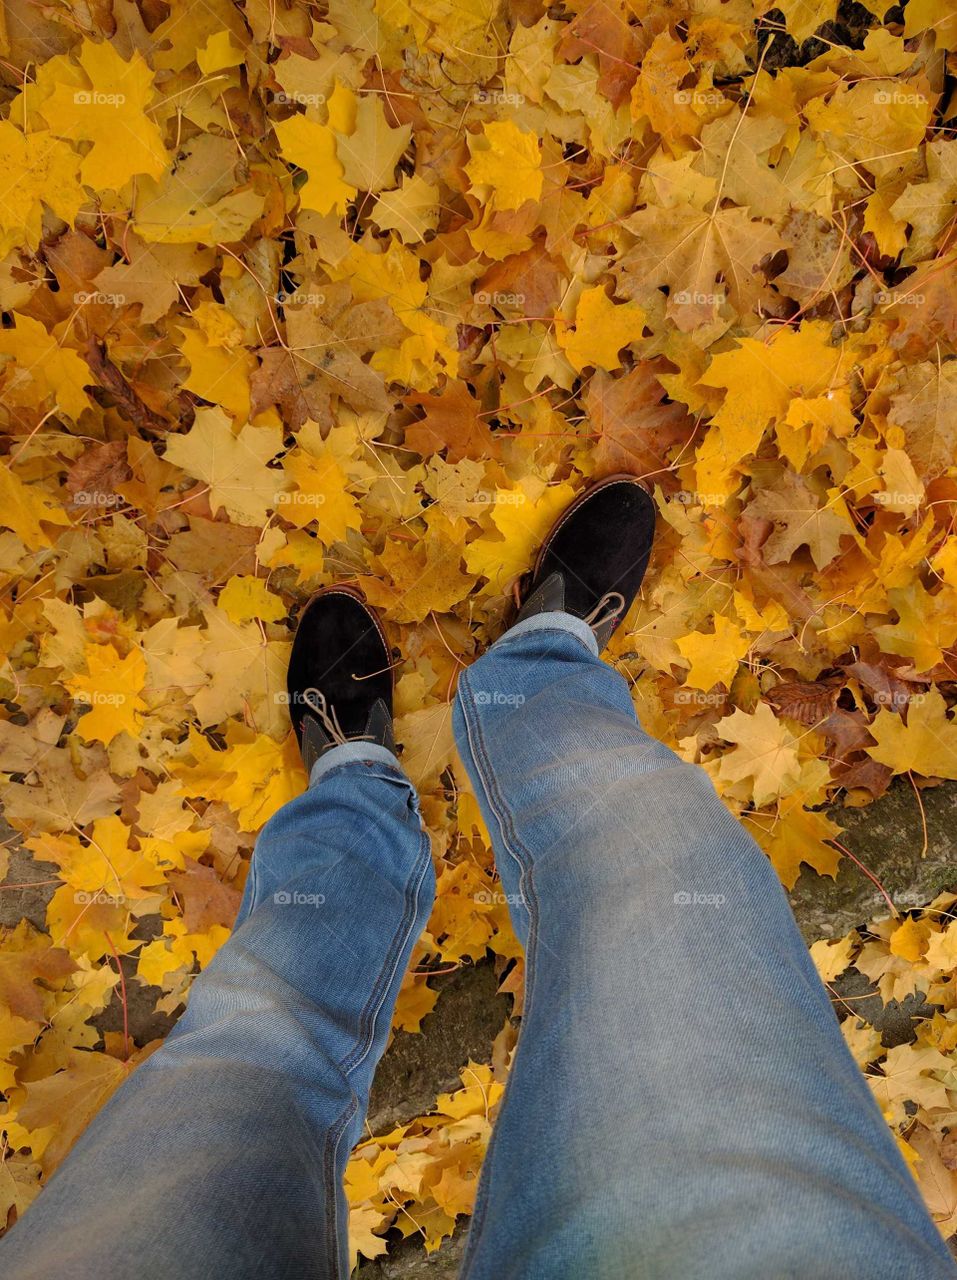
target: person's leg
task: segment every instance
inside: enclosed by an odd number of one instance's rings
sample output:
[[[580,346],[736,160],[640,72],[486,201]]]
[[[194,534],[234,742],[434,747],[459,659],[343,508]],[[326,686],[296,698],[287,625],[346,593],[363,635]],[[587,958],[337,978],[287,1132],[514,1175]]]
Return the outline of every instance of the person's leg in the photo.
[[[462,1280],[785,1280],[833,1280],[876,1275],[883,1280],[937,1280],[957,1273],[839,1028],[772,867],[717,796],[707,775],[641,731],[625,680],[599,659],[592,629],[568,612],[545,612],[521,622],[461,676],[455,711],[456,738],[489,827],[516,929],[527,950],[527,994],[520,1043],[483,1171]]]
[[[258,841],[234,933],[193,985],[186,1011],[162,1048],[144,1063],[95,1119],[36,1202],[0,1245],[0,1274],[27,1280],[346,1280],[347,1224],[341,1174],[363,1123],[373,1072],[387,1040],[394,1003],[412,947],[432,909],[434,878],[428,837],[422,828],[414,791],[391,750],[391,676],[389,648],[372,613],[351,593],[335,589],[315,598],[299,625],[290,666],[290,710],[310,776],[310,788],[271,818]]]

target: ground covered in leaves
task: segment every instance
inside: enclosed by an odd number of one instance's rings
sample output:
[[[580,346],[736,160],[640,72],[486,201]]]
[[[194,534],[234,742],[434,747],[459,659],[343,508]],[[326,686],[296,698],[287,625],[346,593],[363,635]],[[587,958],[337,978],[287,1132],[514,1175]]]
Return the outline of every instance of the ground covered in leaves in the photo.
[[[355,582],[379,609],[401,654],[397,732],[433,838],[440,896],[400,998],[396,1027],[413,1032],[437,999],[429,975],[495,954],[504,985],[520,1000],[521,962],[475,805],[451,745],[449,704],[458,672],[499,630],[512,584],[558,511],[591,479],[624,470],[645,477],[662,511],[649,583],[610,651],[648,729],[703,766],[790,886],[803,863],[833,875],[844,849],[825,802],[867,803],[902,773],[915,790],[957,774],[956,692],[957,200],[957,19],[948,0],[853,4],[827,0],[568,0],[329,0],[328,5],[219,0],[10,0],[0,17],[0,394],[5,463],[0,473],[0,568],[4,589],[0,735],[6,815],[53,891],[42,931],[23,921],[0,942],[0,1087],[4,1094],[0,1218],[15,1219],[107,1096],[151,1047],[98,1025],[142,983],[171,1014],[230,930],[257,829],[303,783],[281,693],[295,611],[322,583]],[[895,997],[920,989],[934,1007],[914,1043],[889,1050],[852,1018],[846,1032],[946,1234],[957,1229],[957,924],[950,898],[815,951],[825,977],[853,965]],[[515,1035],[507,1026],[490,1065],[473,1064],[433,1113],[361,1147],[347,1175],[356,1247],[374,1256],[392,1224],[435,1247],[469,1206]]]

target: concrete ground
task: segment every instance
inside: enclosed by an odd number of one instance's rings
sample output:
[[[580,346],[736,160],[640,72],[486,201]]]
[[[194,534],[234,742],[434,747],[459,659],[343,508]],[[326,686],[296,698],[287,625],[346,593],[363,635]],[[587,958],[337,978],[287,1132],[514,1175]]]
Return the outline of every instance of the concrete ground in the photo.
[[[369,1122],[372,1132],[382,1132],[432,1108],[437,1094],[457,1087],[460,1069],[469,1060],[490,1061],[492,1040],[506,1018],[510,1001],[497,994],[492,965],[485,963],[440,978],[441,995],[434,1012],[423,1021],[421,1034],[397,1033],[379,1067],[370,1104]],[[842,841],[883,885],[901,910],[926,904],[943,888],[957,888],[957,784],[949,783],[920,792],[927,823],[926,851],[920,808],[911,785],[900,781],[885,797],[862,810],[836,810],[832,815],[845,829]],[[873,882],[847,857],[835,882],[805,870],[790,897],[806,940],[843,935],[850,928],[888,913],[887,904]],[[453,1280],[460,1262],[468,1222],[464,1221],[451,1240],[429,1257],[414,1239],[395,1243],[388,1257],[359,1264],[355,1280]],[[852,974],[839,994],[855,997],[854,1009],[883,1032],[885,1044],[901,1043],[909,1039],[917,1002],[884,1007],[865,979]],[[15,925],[23,915],[43,928],[45,907],[53,885],[11,890],[0,895],[0,924]],[[139,1043],[163,1034],[172,1023],[152,1009],[159,992],[129,983],[131,1032]],[[8,883],[12,885],[41,879],[36,864],[14,846]],[[102,1029],[119,1029],[119,1004],[101,1018]],[[0,839],[16,837],[8,828],[0,830]],[[143,921],[145,937],[151,922]]]

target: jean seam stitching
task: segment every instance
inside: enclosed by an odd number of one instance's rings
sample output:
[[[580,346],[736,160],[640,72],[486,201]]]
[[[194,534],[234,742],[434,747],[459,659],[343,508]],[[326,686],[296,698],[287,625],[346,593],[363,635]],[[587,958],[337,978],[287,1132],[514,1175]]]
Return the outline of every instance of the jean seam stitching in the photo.
[[[250,859],[249,880],[249,909],[242,923],[248,920],[257,907],[260,887],[259,863],[254,854]],[[235,933],[236,925],[234,921],[232,933]]]
[[[464,676],[460,683],[460,701],[469,745],[483,784],[499,822],[503,844],[509,854],[521,869],[521,881],[523,892],[527,891],[529,919],[528,945],[525,950],[526,972],[524,1025],[529,1021],[534,998],[538,933],[538,909],[533,883],[533,859],[518,838],[507,806],[496,784],[480,721],[470,719],[461,691],[463,687],[468,688],[468,679]],[[459,1280],[468,1280],[487,1220],[488,1195],[487,1186],[476,1201]],[[483,1163],[490,1171],[499,1125],[495,1123]],[[513,1074],[509,1074],[498,1116],[506,1105]],[[521,1032],[516,1053],[520,1052]]]
[[[360,1023],[366,1021],[368,1025],[364,1035],[339,1067],[346,1073],[351,1073],[362,1063],[370,1051],[374,1040],[376,1024],[389,986],[395,976],[403,950],[417,919],[419,894],[429,866],[430,843],[426,834],[421,832],[419,838],[419,849],[418,858],[422,863],[418,876],[406,889],[403,916],[373,990],[360,1016]]]
[[[337,1066],[349,1083],[349,1075],[365,1058],[373,1045],[376,1023],[405,944],[417,918],[419,894],[428,869],[430,846],[426,834],[422,831],[419,838],[419,855],[422,865],[417,878],[406,888],[403,915],[369,998],[360,1014],[360,1032],[357,1045]],[[358,1099],[353,1090],[353,1098],[334,1128],[329,1131],[326,1148],[327,1194],[329,1198],[327,1213],[329,1252],[333,1277],[340,1277],[338,1206],[339,1183],[336,1174],[336,1159],[341,1139],[358,1108]],[[371,1018],[368,1013],[374,1008]]]
[[[352,1098],[333,1127],[328,1130],[325,1146],[325,1163],[327,1204],[326,1211],[327,1234],[326,1232],[327,1260],[330,1265],[330,1274],[334,1280],[341,1280],[342,1274],[339,1224],[338,1219],[339,1185],[336,1173],[336,1162],[339,1145],[350,1121],[358,1110],[358,1099],[353,1090]]]

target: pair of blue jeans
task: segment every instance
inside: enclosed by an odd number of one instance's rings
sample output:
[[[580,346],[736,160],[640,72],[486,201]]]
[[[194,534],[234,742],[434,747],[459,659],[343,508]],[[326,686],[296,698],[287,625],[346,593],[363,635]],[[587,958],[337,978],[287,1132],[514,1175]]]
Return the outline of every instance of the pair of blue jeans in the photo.
[[[954,1280],[956,1268],[848,1050],[769,861],[721,803],[705,773],[641,731],[625,681],[599,659],[591,629],[567,614],[543,614],[511,629],[460,678],[454,713],[457,742],[484,812],[515,927],[528,955],[526,1008],[519,1046],[483,1171],[462,1274],[468,1280],[845,1280]],[[22,1280],[334,1280],[348,1274],[342,1172],[360,1133],[374,1069],[386,1043],[392,1008],[414,942],[428,920],[434,889],[432,864],[413,789],[392,753],[376,745],[349,742],[319,759],[306,792],[274,815],[260,837],[234,933],[192,988],[188,1008],[166,1042],[102,1109],[36,1202],[0,1245],[0,1274]]]

